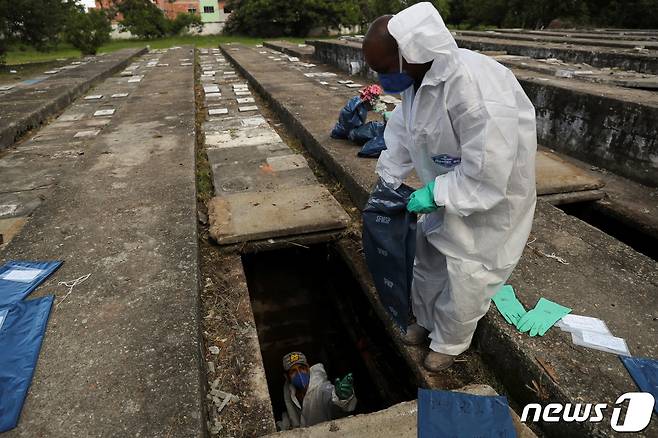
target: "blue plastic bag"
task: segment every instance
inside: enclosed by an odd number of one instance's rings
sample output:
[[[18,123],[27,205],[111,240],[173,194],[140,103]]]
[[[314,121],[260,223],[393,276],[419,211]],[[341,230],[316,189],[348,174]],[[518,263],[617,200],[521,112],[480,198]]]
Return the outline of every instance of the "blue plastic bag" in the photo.
[[[410,311],[410,293],[413,274],[413,262],[415,253],[416,215],[407,211],[407,203],[414,190],[404,184],[396,190],[390,188],[380,179],[374,189],[363,211],[363,245],[366,262],[371,273],[381,302],[402,330],[406,332]]]
[[[348,139],[353,142],[360,145],[364,144],[374,138],[381,134],[382,136],[385,127],[385,123],[378,121],[370,121],[350,131],[348,135]]]
[[[0,312],[7,311],[4,321],[0,330],[0,433],[14,428],[17,424],[23,404],[33,376],[51,308],[54,298],[51,294],[37,299],[21,301],[1,307]]]
[[[360,98],[358,95],[349,100],[345,106],[340,110],[338,121],[332,130],[330,134],[332,138],[343,139],[347,139],[350,131],[363,125],[367,117],[367,109],[364,102]]]
[[[362,149],[357,153],[358,156],[368,158],[378,158],[382,151],[386,149],[386,146],[384,138],[384,134],[385,124],[382,124],[381,128],[378,128],[377,135],[363,145]]]
[[[655,413],[658,414],[658,360],[654,359],[619,356],[621,360],[636,384],[641,391],[649,393],[653,395],[655,401],[654,406]]]
[[[0,306],[10,304],[21,300],[28,295],[40,284],[61,266],[61,261],[36,262],[30,261],[9,261],[0,267]]]
[[[417,438],[464,438],[483,437],[512,438],[517,437],[509,410],[507,399],[502,396],[480,396],[448,391],[418,389]]]

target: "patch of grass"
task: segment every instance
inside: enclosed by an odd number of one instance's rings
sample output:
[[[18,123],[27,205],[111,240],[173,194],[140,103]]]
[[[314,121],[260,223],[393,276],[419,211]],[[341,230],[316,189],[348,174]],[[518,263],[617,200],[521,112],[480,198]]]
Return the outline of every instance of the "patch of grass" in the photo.
[[[216,47],[220,44],[232,42],[253,45],[262,43],[263,38],[219,35],[186,35],[152,40],[129,39],[125,40],[113,40],[100,48],[98,53],[105,53],[127,48],[143,47],[148,45],[153,49],[158,49],[186,45],[194,45],[200,48]],[[62,43],[52,50],[47,52],[40,52],[28,46],[20,45],[11,46],[7,53],[6,60],[7,65],[52,61],[60,59],[80,58],[82,53],[71,45]],[[284,39],[302,44],[306,38],[297,38],[287,37]]]

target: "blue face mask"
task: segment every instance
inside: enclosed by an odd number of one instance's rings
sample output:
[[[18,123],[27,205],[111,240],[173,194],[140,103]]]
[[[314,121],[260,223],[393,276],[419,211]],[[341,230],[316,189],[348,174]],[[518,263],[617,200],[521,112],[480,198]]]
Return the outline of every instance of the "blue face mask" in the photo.
[[[378,73],[378,77],[380,84],[385,92],[389,94],[399,94],[411,86],[414,82],[413,78],[406,73],[402,71],[402,58],[399,53],[399,72],[395,73]]]
[[[300,390],[302,390],[306,389],[309,383],[310,378],[308,372],[303,371],[299,371],[293,375],[291,382],[294,387]]]

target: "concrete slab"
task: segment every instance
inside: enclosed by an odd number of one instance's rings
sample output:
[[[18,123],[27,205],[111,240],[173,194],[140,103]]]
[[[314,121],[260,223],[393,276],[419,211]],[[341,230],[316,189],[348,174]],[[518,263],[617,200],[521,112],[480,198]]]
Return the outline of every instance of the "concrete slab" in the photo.
[[[280,142],[280,138],[275,131],[268,127],[266,128],[253,128],[235,129],[227,131],[211,132],[206,132],[206,145],[208,149],[241,147]]]
[[[16,88],[3,95],[0,123],[0,149],[10,146],[24,133],[40,125],[46,120],[67,106],[76,98],[86,92],[96,83],[118,71],[128,64],[133,57],[143,53],[147,49],[124,49],[116,52],[99,57],[72,70],[63,71],[54,76],[34,84]],[[42,91],[33,98],[35,91]],[[17,112],[11,109],[18,108]]]
[[[205,437],[205,418],[202,411],[197,304],[198,280],[196,221],[193,68],[159,69],[157,77],[146,77],[130,99],[117,104],[125,105],[102,134],[94,138],[79,161],[55,167],[66,174],[16,237],[0,253],[2,261],[14,258],[66,260],[62,268],[31,295],[56,294],[59,305],[53,308],[33,381],[17,428],[3,435],[7,437],[63,436],[164,436]],[[88,274],[92,275],[62,302],[67,290],[57,283]],[[192,48],[169,51],[161,60],[174,64],[180,56],[191,54]],[[50,157],[34,158],[34,163],[50,161]]]
[[[212,165],[215,194],[219,196],[232,193],[257,192],[263,196],[264,192],[283,191],[298,187],[317,184],[314,174],[308,167],[303,167],[274,170],[266,161],[256,160],[245,160]]]
[[[632,353],[639,356],[654,357],[658,355],[654,324],[658,309],[655,297],[655,286],[658,282],[658,269],[655,262],[584,222],[569,216],[545,202],[539,200],[529,244],[510,281],[526,308],[532,308],[541,295],[572,308],[574,313],[603,318],[614,334],[626,338]],[[476,336],[478,348],[503,380],[507,389],[518,403],[607,403],[612,406],[619,395],[636,389],[633,382],[621,363],[615,355],[575,346],[568,335],[556,329],[549,331],[546,336],[533,338],[520,334],[507,324],[493,307],[480,323]],[[373,161],[354,159],[353,150],[327,137],[332,120],[327,120],[325,109],[335,101],[338,109],[344,102],[340,96],[332,96],[306,79],[299,80],[277,66],[263,65],[257,52],[243,47],[240,52],[225,52],[247,76],[253,86],[272,102],[280,117],[303,143],[317,160],[323,163],[346,189],[358,207],[362,207],[376,181]],[[585,424],[541,423],[546,436],[613,436],[609,421]],[[431,387],[442,387],[451,374],[427,375],[420,366],[425,348],[400,346],[400,351],[417,373],[419,380]],[[376,295],[371,280],[362,280],[374,308],[383,320],[390,321]],[[368,278],[367,270],[358,248],[350,253],[355,272],[360,268],[360,278]],[[302,95],[314,95],[321,104],[297,100]],[[654,422],[645,432],[646,436],[658,434],[658,424]],[[569,263],[563,264],[551,258],[552,253]],[[386,324],[394,337],[393,324]]]
[[[225,244],[287,236],[293,236],[331,230],[339,231],[345,228],[349,222],[349,218],[340,205],[323,186],[311,185],[269,192],[252,192],[218,196],[211,200],[208,207],[211,237],[220,244]]]
[[[541,149],[537,154],[536,159],[536,167],[537,195],[546,195],[560,193],[577,192],[587,190],[594,190],[602,187],[606,184],[602,180],[591,175],[562,159],[555,154]]]

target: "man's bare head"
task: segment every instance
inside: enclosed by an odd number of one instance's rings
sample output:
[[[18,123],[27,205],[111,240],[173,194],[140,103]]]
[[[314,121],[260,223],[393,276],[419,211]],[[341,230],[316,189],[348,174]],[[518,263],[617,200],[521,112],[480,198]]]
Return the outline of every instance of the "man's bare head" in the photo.
[[[395,39],[390,33],[388,29],[388,24],[393,15],[385,15],[376,19],[370,26],[362,44],[362,48],[365,60],[372,70],[378,73],[395,73],[400,72],[400,56],[397,43]],[[432,62],[421,64],[409,64],[402,58],[402,70],[414,79],[418,85],[421,83],[426,72],[430,69]]]
[[[391,15],[385,15],[375,19],[369,28],[362,45],[363,52],[366,63],[375,71],[379,73],[393,73],[399,71],[399,59],[397,42],[390,34],[387,27],[388,23],[393,16]]]

